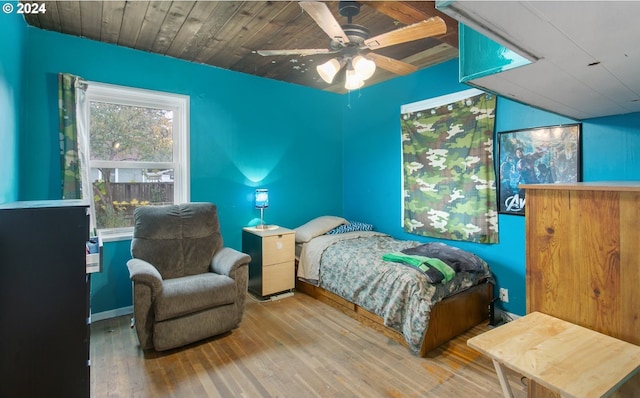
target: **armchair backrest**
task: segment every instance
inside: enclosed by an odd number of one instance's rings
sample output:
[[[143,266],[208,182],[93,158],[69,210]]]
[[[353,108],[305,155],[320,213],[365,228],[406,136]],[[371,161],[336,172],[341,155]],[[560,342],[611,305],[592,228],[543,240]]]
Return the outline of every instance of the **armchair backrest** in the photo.
[[[173,278],[204,273],[208,271],[214,255],[223,245],[223,241],[220,231],[216,205],[209,203],[200,203],[192,202],[187,204],[160,206],[145,206],[137,208],[134,212],[134,231],[131,246],[131,253],[134,258],[138,258],[148,262],[156,267],[164,279]]]

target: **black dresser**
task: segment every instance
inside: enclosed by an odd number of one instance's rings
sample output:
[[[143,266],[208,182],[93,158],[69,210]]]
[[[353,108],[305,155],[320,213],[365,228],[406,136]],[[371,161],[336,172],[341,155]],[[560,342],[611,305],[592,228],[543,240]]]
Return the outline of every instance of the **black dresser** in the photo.
[[[90,396],[89,325],[89,277],[86,271],[86,244],[89,234],[88,203],[72,200],[15,202],[0,205],[0,397],[62,397],[69,398]]]

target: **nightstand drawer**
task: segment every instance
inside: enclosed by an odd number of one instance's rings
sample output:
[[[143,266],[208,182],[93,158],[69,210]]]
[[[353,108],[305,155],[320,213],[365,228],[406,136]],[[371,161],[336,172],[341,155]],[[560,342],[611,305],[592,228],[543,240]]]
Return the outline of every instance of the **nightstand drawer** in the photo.
[[[264,296],[280,292],[291,289],[295,285],[294,276],[294,260],[266,266],[263,269],[262,280],[263,278],[262,295]]]
[[[262,241],[263,247],[263,265],[275,264],[294,260],[295,252],[294,248],[295,240],[295,234],[284,234],[282,235],[265,236]]]
[[[262,297],[285,291],[295,289],[295,270],[294,266],[295,252],[295,231],[280,227],[267,229],[249,228],[243,228],[242,237],[242,243],[243,251],[251,256],[251,261],[249,265],[249,274],[248,289],[253,293]]]

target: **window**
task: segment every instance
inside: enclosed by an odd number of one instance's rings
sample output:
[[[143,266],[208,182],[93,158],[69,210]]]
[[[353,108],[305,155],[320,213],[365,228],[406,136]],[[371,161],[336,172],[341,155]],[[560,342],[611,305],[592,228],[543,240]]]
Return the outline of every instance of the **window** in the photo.
[[[89,82],[82,111],[88,121],[88,135],[87,152],[89,176],[93,197],[91,211],[92,228],[98,229],[105,240],[131,236],[133,224],[133,212],[135,208],[144,205],[159,205],[189,202],[189,155],[188,150],[189,100],[187,96]]]

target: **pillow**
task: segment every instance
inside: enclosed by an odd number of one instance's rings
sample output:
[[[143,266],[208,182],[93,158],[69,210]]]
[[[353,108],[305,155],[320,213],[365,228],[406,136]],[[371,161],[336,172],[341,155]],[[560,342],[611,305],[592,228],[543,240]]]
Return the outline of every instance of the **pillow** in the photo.
[[[317,236],[322,235],[340,225],[346,224],[349,222],[343,218],[334,216],[320,216],[310,221],[305,224],[294,229],[296,233],[296,237],[295,239],[297,243],[305,243]]]
[[[371,224],[360,222],[349,221],[347,224],[340,225],[337,227],[327,232],[327,234],[338,234],[350,232],[361,231],[373,231],[373,225]]]

